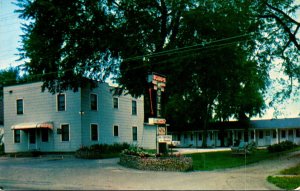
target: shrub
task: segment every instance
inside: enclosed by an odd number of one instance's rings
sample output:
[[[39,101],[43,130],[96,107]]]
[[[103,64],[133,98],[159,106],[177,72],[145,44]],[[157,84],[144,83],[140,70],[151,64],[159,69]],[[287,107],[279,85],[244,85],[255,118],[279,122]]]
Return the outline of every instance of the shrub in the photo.
[[[137,156],[144,158],[145,157],[155,156],[155,155],[150,153],[139,147],[135,146],[130,146],[129,148],[122,151],[122,154]]]
[[[76,151],[75,156],[79,158],[87,158],[92,159],[107,158],[116,157],[122,150],[127,149],[128,149],[130,145],[127,143],[115,143],[111,145],[105,144],[96,144],[89,146],[83,146]]]
[[[1,144],[0,147],[0,155],[3,155],[5,153],[4,148],[4,144]]]
[[[280,152],[292,149],[296,147],[297,145],[290,141],[283,141],[283,142],[276,144],[268,146],[268,148],[267,148],[269,152],[273,153],[276,152]]]

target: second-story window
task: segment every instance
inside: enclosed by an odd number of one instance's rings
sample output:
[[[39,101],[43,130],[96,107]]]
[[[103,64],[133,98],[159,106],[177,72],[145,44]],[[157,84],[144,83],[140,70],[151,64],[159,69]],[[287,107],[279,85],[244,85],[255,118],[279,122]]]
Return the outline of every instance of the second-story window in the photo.
[[[137,115],[137,102],[134,100],[132,100],[132,115]]]
[[[60,111],[65,111],[66,109],[66,103],[64,102],[66,102],[65,98],[65,94],[58,94],[57,97],[57,110]]]
[[[113,98],[113,108],[118,109],[119,105],[118,100],[119,102],[118,98]]]
[[[23,99],[18,99],[16,100],[17,110],[17,114],[23,114],[24,112],[23,103]]]
[[[97,97],[97,94],[90,94],[90,98],[91,110],[96,111],[98,110],[97,104],[98,106],[97,99],[98,101]]]

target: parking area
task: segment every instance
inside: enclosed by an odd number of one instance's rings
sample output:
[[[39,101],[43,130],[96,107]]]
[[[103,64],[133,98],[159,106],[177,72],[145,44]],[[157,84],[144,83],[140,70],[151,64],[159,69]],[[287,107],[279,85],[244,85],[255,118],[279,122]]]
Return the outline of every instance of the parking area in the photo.
[[[282,169],[292,165],[300,161],[300,155],[297,153],[288,157],[278,159],[270,161],[265,161],[245,167],[213,171],[181,172],[165,172],[143,171],[125,168],[118,164],[119,159],[85,160],[72,157],[48,156],[37,158],[16,158],[0,157],[0,185],[3,189],[38,190],[44,189],[77,190],[135,190],[207,190],[220,190],[228,189],[232,190],[241,189],[254,190],[277,189],[274,185],[270,184],[266,181],[266,177],[275,173]]]

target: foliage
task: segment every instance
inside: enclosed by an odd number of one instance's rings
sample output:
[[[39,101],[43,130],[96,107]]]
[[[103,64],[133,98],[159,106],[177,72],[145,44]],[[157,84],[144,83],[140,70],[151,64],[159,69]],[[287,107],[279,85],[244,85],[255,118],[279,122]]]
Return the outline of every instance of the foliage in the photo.
[[[84,146],[78,149],[75,154],[76,157],[81,158],[95,159],[104,158],[111,158],[118,157],[122,150],[129,148],[130,145],[127,143],[115,143],[111,145],[105,144],[96,144],[89,146]]]
[[[232,0],[228,1],[218,0],[214,1],[208,0],[201,1],[189,0],[174,1],[166,0],[146,0],[142,1],[122,0],[75,0],[71,1],[47,0],[32,1],[28,0],[18,0],[20,18],[30,21],[23,28],[25,33],[22,39],[22,47],[19,53],[22,59],[29,58],[25,65],[30,74],[39,76],[44,83],[43,87],[48,89],[52,92],[58,92],[68,89],[78,90],[79,87],[90,84],[95,85],[91,80],[105,80],[111,73],[120,86],[119,93],[126,89],[133,96],[145,95],[145,114],[150,113],[147,77],[149,72],[157,72],[167,76],[166,104],[162,104],[165,116],[172,127],[196,126],[206,130],[209,122],[213,120],[227,120],[232,117],[242,120],[246,118],[261,114],[265,106],[263,98],[269,83],[268,73],[274,60],[279,58],[284,60],[282,69],[293,79],[300,78],[298,74],[299,68],[298,55],[299,47],[297,35],[300,24],[294,20],[292,16],[298,8],[292,0],[248,1]],[[202,146],[207,146],[204,138]]]
[[[268,176],[267,181],[268,179],[268,182],[272,183],[279,187],[280,188],[287,190],[293,190],[299,187],[300,177],[300,176],[286,177],[278,177]]]
[[[280,152],[292,149],[296,147],[297,145],[290,141],[286,140],[286,141],[281,142],[277,144],[271,145],[267,147],[268,151],[272,153],[273,152]]]
[[[4,148],[4,144],[0,144],[0,155],[3,155],[5,152]]]
[[[137,156],[144,158],[145,157],[155,156],[155,154],[153,154],[139,147],[135,146],[130,146],[129,148],[122,151],[122,154]]]
[[[287,169],[284,169],[284,170],[280,172],[280,174],[287,175],[300,175],[300,163],[295,166]]]

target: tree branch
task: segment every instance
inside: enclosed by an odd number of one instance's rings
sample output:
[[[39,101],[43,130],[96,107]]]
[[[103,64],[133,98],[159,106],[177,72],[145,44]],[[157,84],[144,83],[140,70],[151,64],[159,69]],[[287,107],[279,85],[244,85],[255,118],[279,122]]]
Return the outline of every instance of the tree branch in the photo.
[[[270,14],[266,15],[261,15],[258,17],[263,18],[272,18],[276,20],[276,22],[277,22],[282,26],[284,30],[289,36],[289,40],[293,42],[297,49],[300,50],[300,46],[298,42],[297,41],[296,36],[292,33],[290,29],[282,20],[282,19],[277,16],[278,15],[273,14]]]
[[[300,25],[300,23],[296,21],[293,19],[283,11],[267,3],[266,2],[266,6],[275,11],[281,14],[291,22],[297,25]]]

